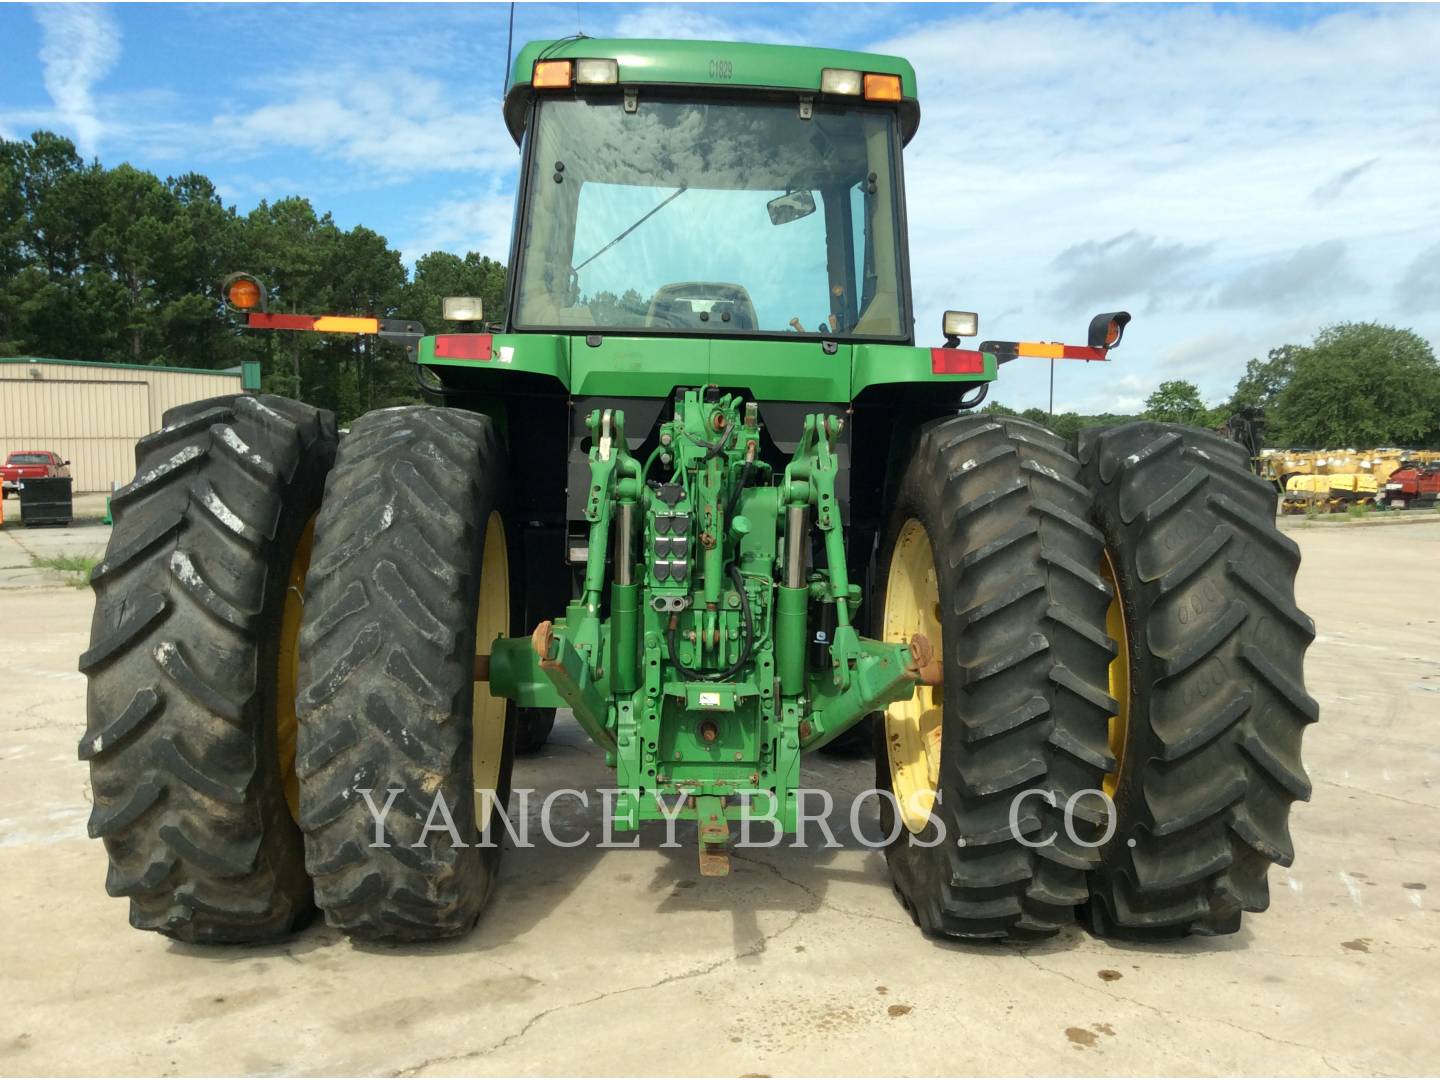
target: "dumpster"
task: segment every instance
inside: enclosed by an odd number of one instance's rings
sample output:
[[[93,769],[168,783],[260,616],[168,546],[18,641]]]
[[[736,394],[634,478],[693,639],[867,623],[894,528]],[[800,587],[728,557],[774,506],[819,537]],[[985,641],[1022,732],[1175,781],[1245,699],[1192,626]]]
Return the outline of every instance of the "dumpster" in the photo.
[[[22,521],[25,526],[46,525],[69,525],[73,517],[72,477],[46,477],[25,479],[20,489],[20,508]]]

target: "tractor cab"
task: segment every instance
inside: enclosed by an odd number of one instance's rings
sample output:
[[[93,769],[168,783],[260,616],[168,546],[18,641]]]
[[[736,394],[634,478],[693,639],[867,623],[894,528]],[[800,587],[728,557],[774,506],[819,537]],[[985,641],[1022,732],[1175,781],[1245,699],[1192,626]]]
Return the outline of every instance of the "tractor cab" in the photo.
[[[819,50],[704,43],[577,41],[528,45],[515,62],[505,117],[524,152],[518,225],[513,243],[510,328],[518,331],[912,342],[900,174],[901,147],[918,123],[913,70],[901,59]]]

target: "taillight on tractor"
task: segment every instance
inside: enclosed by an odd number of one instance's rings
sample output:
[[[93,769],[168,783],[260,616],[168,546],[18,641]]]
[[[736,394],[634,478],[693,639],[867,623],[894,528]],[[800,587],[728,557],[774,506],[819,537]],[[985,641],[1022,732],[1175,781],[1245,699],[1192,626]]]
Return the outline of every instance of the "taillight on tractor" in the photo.
[[[434,340],[434,356],[437,358],[482,361],[490,361],[493,356],[493,337],[488,334],[453,334],[449,335],[437,335]]]
[[[950,348],[931,348],[932,373],[938,375],[983,374],[985,370],[984,352],[973,350]]]

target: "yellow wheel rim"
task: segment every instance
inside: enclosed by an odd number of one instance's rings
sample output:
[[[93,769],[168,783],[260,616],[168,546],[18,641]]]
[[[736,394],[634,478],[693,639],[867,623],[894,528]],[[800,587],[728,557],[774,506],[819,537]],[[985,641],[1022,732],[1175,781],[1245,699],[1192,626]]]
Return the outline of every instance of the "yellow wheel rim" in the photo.
[[[921,832],[929,819],[939,778],[944,687],[917,686],[911,698],[888,706],[884,723],[892,786],[902,821],[913,834]],[[938,657],[944,658],[938,579],[931,542],[922,524],[912,517],[901,528],[890,563],[884,600],[883,619],[884,640],[891,642],[908,642],[916,633],[926,635]]]
[[[483,831],[490,816],[492,799],[499,782],[504,745],[508,699],[491,695],[488,681],[475,681],[472,708],[472,757],[476,828]],[[510,598],[507,542],[502,518],[498,512],[492,512],[487,522],[483,544],[482,567],[476,626],[475,655],[489,655],[496,638],[508,633],[510,628]]]
[[[1116,763],[1114,770],[1103,778],[1103,791],[1113,799],[1118,791],[1123,769],[1129,722],[1130,696],[1129,674],[1130,670],[1130,647],[1123,602],[1118,579],[1110,553],[1105,551],[1100,574],[1111,585],[1112,597],[1106,613],[1106,632],[1117,644],[1117,653],[1110,663],[1108,683],[1109,694],[1118,703],[1118,712],[1110,718],[1108,729],[1108,742],[1110,751]]]
[[[312,514],[295,546],[288,571],[281,617],[277,675],[276,719],[278,764],[285,796],[292,818],[299,821],[299,785],[295,766],[298,724],[296,705],[299,653],[299,633],[305,602],[305,580],[311,558],[316,517]]]

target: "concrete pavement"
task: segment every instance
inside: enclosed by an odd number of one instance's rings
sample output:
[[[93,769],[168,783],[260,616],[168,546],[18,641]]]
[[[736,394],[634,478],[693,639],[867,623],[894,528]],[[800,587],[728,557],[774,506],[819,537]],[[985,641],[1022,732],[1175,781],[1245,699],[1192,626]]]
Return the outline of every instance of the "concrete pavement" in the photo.
[[[859,849],[746,851],[729,879],[699,879],[692,846],[663,851],[653,831],[639,850],[509,850],[501,886],[475,934],[451,946],[359,949],[320,924],[281,947],[198,950],[128,929],[124,902],[104,895],[104,850],[85,836],[89,781],[74,751],[84,726],[84,680],[74,669],[88,636],[88,589],[24,589],[0,593],[0,1025],[0,1073],[725,1074],[1402,1074],[1440,1071],[1440,928],[1434,910],[1440,899],[1440,524],[1397,529],[1302,528],[1290,533],[1304,548],[1299,600],[1320,626],[1306,675],[1323,711],[1304,748],[1316,794],[1292,816],[1297,865],[1271,873],[1272,907],[1233,936],[1155,945],[1103,943],[1077,929],[1030,948],[964,946],[924,940],[891,896],[882,856]],[[541,790],[606,783],[602,758],[568,719],[541,756],[518,765],[516,783]],[[870,764],[809,758],[807,779],[842,798],[871,784]],[[596,807],[567,824],[599,826]]]

